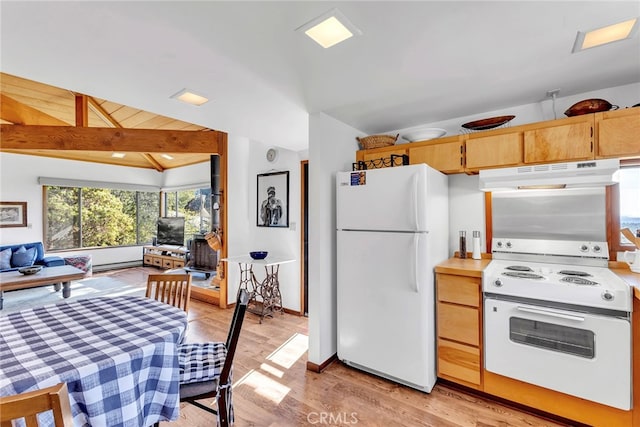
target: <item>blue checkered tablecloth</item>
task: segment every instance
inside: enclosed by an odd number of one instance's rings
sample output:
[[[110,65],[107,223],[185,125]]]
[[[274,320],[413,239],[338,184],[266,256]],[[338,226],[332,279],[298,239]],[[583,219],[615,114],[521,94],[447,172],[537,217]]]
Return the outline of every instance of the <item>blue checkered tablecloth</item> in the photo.
[[[26,392],[66,382],[69,390],[75,426],[112,427],[139,427],[152,425],[156,422],[177,420],[179,413],[179,371],[177,347],[182,340],[188,321],[184,311],[157,301],[141,297],[124,297],[83,299],[44,306],[12,313],[0,319],[0,395],[5,396]]]

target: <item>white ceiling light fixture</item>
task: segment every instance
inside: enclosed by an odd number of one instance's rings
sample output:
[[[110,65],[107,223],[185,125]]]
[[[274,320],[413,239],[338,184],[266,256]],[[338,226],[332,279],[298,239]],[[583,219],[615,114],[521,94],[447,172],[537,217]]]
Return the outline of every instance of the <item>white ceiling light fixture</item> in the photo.
[[[339,10],[334,8],[314,19],[297,28],[295,31],[302,32],[324,48],[328,48],[352,37],[362,35],[362,31],[350,22]]]
[[[121,159],[125,157],[126,155],[125,153],[113,152],[111,156],[112,158],[116,158]]]
[[[638,17],[611,25],[584,32],[583,31],[579,31],[576,38],[572,52],[573,53],[621,40],[628,39],[635,35],[638,30]]]
[[[209,101],[206,97],[199,95],[190,90],[185,88],[171,96],[171,98],[177,99],[181,101],[192,105],[199,106]]]
[[[163,158],[168,160],[172,160],[175,158],[168,154],[161,154],[161,158],[162,156]]]

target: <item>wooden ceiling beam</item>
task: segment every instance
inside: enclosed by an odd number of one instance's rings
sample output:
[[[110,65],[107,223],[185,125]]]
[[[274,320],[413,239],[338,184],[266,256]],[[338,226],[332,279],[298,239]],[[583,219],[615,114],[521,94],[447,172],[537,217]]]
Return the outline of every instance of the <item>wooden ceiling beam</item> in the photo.
[[[95,114],[99,116],[102,121],[106,124],[116,128],[122,128],[123,126],[116,120],[106,111],[102,107],[93,97],[88,97],[88,103],[89,107]]]
[[[121,124],[116,120],[106,111],[105,111],[95,99],[91,97],[87,97],[88,105],[91,110],[103,121],[108,125],[110,125],[115,128],[123,128]],[[162,172],[166,169],[149,153],[141,153],[144,159],[157,171]]]
[[[16,125],[0,124],[0,138],[2,142],[1,149],[26,150],[30,149],[108,151],[153,153],[200,153],[219,154],[220,143],[227,141],[227,133],[212,130],[207,132],[193,131],[112,128],[97,128],[64,126]]]
[[[68,123],[22,103],[12,98],[0,93],[0,118],[8,122],[18,125],[38,125],[61,126],[69,126],[69,123]]]
[[[80,94],[75,94],[75,107],[76,127],[88,127],[88,101],[87,96]]]

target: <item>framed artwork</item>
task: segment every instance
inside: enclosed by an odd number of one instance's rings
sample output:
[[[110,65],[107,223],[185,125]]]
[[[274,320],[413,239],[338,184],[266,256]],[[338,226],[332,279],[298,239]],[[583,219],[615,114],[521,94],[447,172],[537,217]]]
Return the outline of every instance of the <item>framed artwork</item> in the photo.
[[[283,171],[261,174],[257,174],[257,226],[262,227],[289,227],[289,171]]]
[[[0,227],[27,227],[27,202],[0,202]]]

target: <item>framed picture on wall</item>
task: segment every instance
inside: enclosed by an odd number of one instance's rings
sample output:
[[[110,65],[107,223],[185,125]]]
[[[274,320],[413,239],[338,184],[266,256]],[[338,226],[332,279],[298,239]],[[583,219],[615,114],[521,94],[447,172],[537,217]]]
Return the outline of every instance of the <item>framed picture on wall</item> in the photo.
[[[262,227],[289,227],[289,171],[283,171],[261,174],[257,174],[257,226]]]
[[[0,202],[0,227],[27,227],[27,202]]]

